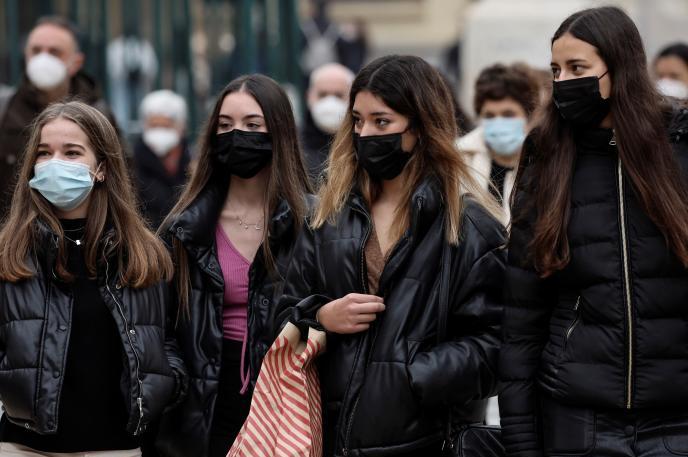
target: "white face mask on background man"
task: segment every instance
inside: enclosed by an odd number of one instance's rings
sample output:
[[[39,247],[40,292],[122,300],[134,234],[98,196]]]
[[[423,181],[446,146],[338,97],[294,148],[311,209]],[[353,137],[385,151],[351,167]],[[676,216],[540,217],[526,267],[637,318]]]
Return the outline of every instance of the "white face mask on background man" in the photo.
[[[175,147],[181,142],[181,136],[179,131],[173,128],[168,128],[158,127],[156,128],[150,128],[144,131],[143,136],[143,142],[159,157],[164,157]]]
[[[67,67],[63,61],[45,51],[30,58],[26,66],[26,72],[29,79],[33,85],[40,89],[45,90],[53,89],[64,82],[68,73]]]
[[[338,97],[331,95],[323,98],[314,103],[311,108],[311,115],[316,126],[325,133],[333,134],[338,130],[345,116],[348,105],[345,101]]]
[[[683,99],[688,98],[688,85],[678,80],[667,78],[662,78],[656,82],[657,90],[663,95],[676,98]]]

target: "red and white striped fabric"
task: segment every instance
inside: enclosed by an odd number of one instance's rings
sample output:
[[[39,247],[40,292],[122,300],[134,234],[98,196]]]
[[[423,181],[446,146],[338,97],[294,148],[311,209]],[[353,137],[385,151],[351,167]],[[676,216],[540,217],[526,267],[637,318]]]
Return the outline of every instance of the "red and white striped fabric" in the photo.
[[[268,351],[263,361],[252,399],[250,412],[227,456],[229,457],[322,457],[322,421],[320,387],[317,367],[312,363],[318,354],[324,350],[326,337],[324,332],[309,328],[307,343],[302,342],[299,329],[295,325],[288,323]]]

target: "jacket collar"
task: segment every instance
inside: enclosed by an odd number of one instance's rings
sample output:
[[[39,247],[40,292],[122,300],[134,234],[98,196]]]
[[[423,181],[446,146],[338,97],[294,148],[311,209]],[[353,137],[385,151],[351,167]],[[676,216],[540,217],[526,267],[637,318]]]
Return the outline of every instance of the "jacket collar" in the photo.
[[[210,181],[199,195],[182,213],[177,216],[168,229],[169,233],[174,236],[187,246],[210,247],[215,243],[215,229],[227,194],[228,184],[214,183]],[[291,208],[286,200],[281,199],[274,210],[269,222],[268,232],[270,239],[280,239],[294,224]]]
[[[409,229],[410,233],[416,235],[424,233],[431,226],[434,221],[442,212],[444,204],[440,183],[436,176],[430,175],[424,178],[415,190],[411,198],[411,223]],[[354,209],[370,217],[370,210],[359,188],[355,187],[352,192],[349,201],[350,206]]]

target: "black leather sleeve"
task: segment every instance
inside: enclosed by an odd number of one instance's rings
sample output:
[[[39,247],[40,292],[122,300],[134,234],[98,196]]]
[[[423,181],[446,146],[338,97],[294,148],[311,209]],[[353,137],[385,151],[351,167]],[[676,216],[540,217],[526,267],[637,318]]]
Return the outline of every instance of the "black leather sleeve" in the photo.
[[[448,320],[448,341],[435,346],[426,351],[420,352],[409,362],[408,369],[412,387],[424,405],[433,406],[442,404],[460,405],[472,400],[488,398],[497,391],[497,364],[500,345],[500,323],[502,312],[502,290],[505,265],[504,235],[502,226],[481,209],[466,208],[461,241],[453,251],[449,286],[450,314]]]

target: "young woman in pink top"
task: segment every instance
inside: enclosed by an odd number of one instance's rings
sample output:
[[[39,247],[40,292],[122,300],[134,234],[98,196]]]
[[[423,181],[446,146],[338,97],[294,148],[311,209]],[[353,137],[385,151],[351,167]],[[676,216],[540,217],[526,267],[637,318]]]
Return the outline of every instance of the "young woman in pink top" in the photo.
[[[251,382],[257,377],[261,360],[274,336],[269,324],[273,310],[273,297],[277,298],[296,234],[306,215],[308,204],[308,179],[302,162],[291,105],[285,93],[275,81],[263,75],[250,75],[233,80],[221,94],[207,123],[198,155],[198,163],[179,201],[162,225],[161,232],[171,245],[175,262],[178,298],[177,333],[182,351],[189,368],[190,386],[186,401],[163,418],[157,444],[166,455],[225,457],[246,416],[250,405]]]

